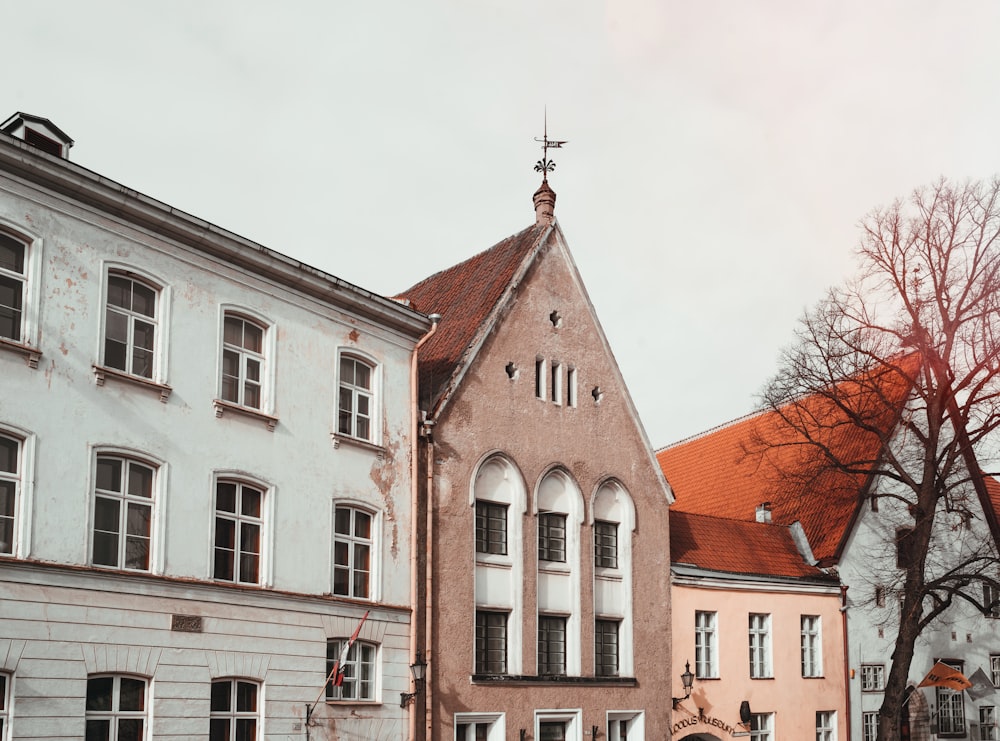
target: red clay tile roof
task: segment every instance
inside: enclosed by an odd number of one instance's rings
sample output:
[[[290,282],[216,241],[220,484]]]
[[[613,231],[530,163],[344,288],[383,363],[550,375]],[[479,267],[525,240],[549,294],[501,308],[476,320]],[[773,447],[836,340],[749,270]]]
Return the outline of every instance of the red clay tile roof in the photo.
[[[1000,513],[1000,480],[988,475],[983,475],[982,477],[989,503],[992,505],[992,511],[995,513]]]
[[[816,393],[781,408],[781,413],[800,421],[816,440],[835,452],[839,461],[851,461],[853,470],[845,471],[828,466],[819,446],[806,443],[806,437],[794,431],[776,410],[748,416],[657,452],[658,462],[676,497],[672,510],[754,522],[757,505],[771,503],[773,522],[785,525],[800,521],[816,559],[828,564],[839,556],[839,548],[867,488],[868,472],[883,450],[882,437],[848,422],[846,415],[824,396]],[[871,424],[889,435],[911,388],[903,376],[889,371],[874,378],[874,384],[845,382],[840,388],[848,391],[854,407],[869,410]]]
[[[430,400],[435,405],[488,326],[490,317],[498,310],[509,289],[526,266],[526,259],[534,254],[551,227],[547,225],[533,225],[469,259],[425,279],[394,298],[409,300],[411,307],[425,314],[440,314],[442,319],[436,332],[419,351],[419,377],[421,401]]]
[[[709,570],[734,574],[787,577],[795,578],[810,577],[825,578],[824,572],[818,568],[807,564],[798,550],[787,526],[721,518],[676,511],[672,511],[670,517],[670,536],[671,562],[677,564],[689,564]]]

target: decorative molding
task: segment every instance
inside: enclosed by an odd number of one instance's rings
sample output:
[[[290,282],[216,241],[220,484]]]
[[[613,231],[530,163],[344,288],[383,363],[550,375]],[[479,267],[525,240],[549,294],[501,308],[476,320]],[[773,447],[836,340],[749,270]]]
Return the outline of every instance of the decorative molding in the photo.
[[[172,387],[167,385],[122,372],[118,370],[94,364],[92,367],[95,378],[95,382],[97,386],[104,386],[106,378],[111,378],[154,391],[159,394],[159,399],[162,403],[166,403],[172,391]]]
[[[158,647],[129,646],[97,643],[85,643],[80,646],[88,674],[111,673],[124,673],[147,677],[152,677],[156,672],[162,649]]]
[[[206,658],[211,678],[214,679],[222,677],[241,677],[263,682],[269,667],[270,656],[238,652],[218,651],[206,651]]]
[[[273,432],[278,422],[278,418],[255,409],[236,404],[219,399],[214,399],[213,404],[216,418],[222,418],[227,411],[236,414],[263,421],[267,427],[268,431]]]
[[[20,343],[4,338],[0,338],[0,349],[24,356],[28,368],[37,369],[42,353],[40,349],[27,344]]]
[[[14,639],[0,639],[0,669],[11,673],[15,672],[26,644],[26,640]]]

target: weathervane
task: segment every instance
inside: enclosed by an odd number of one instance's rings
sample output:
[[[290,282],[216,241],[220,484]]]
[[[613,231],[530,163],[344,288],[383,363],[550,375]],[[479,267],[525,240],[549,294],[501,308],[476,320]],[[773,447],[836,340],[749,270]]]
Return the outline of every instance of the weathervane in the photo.
[[[547,136],[547,108],[545,114],[543,137],[542,139],[535,138],[536,143],[541,141],[543,150],[543,158],[535,163],[534,170],[543,174],[543,183],[547,183],[547,174],[555,169],[555,162],[548,159],[547,153],[549,148],[561,148],[568,141],[549,140]]]

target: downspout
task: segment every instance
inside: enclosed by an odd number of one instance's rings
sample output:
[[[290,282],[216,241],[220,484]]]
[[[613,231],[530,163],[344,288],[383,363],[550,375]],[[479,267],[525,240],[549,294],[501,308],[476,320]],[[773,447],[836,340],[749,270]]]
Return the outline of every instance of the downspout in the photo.
[[[419,564],[416,551],[419,534],[419,437],[421,426],[418,404],[418,354],[421,347],[434,335],[441,315],[431,314],[429,318],[432,324],[429,330],[417,343],[411,355],[410,375],[411,423],[411,518],[410,567],[411,610],[411,625],[409,647],[409,665],[413,665],[417,660],[418,640],[416,629],[416,620],[420,610],[418,591],[419,575]],[[409,740],[417,741],[416,730],[416,711],[417,705],[414,701],[410,704],[409,717]],[[425,704],[430,683],[425,674],[424,687]],[[414,686],[414,691],[420,689]]]
[[[432,572],[434,535],[433,522],[433,495],[434,452],[433,427],[435,420],[424,419],[422,432],[426,442],[426,495],[425,532],[426,544],[425,567],[425,627],[424,634],[425,642],[424,655],[430,658],[433,642],[433,595],[432,588],[433,576]],[[427,682],[425,686],[425,739],[430,737],[433,727],[434,707],[432,701],[433,683]]]
[[[847,659],[844,663],[845,685],[845,709],[847,721],[847,741],[851,741],[853,724],[851,713],[851,700],[850,669],[848,633],[848,618],[847,613],[848,609],[847,596],[848,586],[841,584],[840,588],[841,594],[841,605],[840,610],[842,617],[843,636],[845,656]]]

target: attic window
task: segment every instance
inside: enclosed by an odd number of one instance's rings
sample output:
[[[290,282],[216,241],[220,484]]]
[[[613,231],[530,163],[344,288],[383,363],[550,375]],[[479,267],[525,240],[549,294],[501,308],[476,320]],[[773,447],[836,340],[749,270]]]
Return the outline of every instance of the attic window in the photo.
[[[515,380],[518,375],[518,369],[515,363],[512,361],[505,366],[505,371],[507,375],[510,380]]]
[[[47,153],[58,157],[62,157],[62,145],[57,141],[48,137],[33,129],[26,127],[24,130],[24,141],[29,144]]]
[[[555,329],[561,326],[562,318],[557,310],[553,310],[549,316],[549,320]]]

